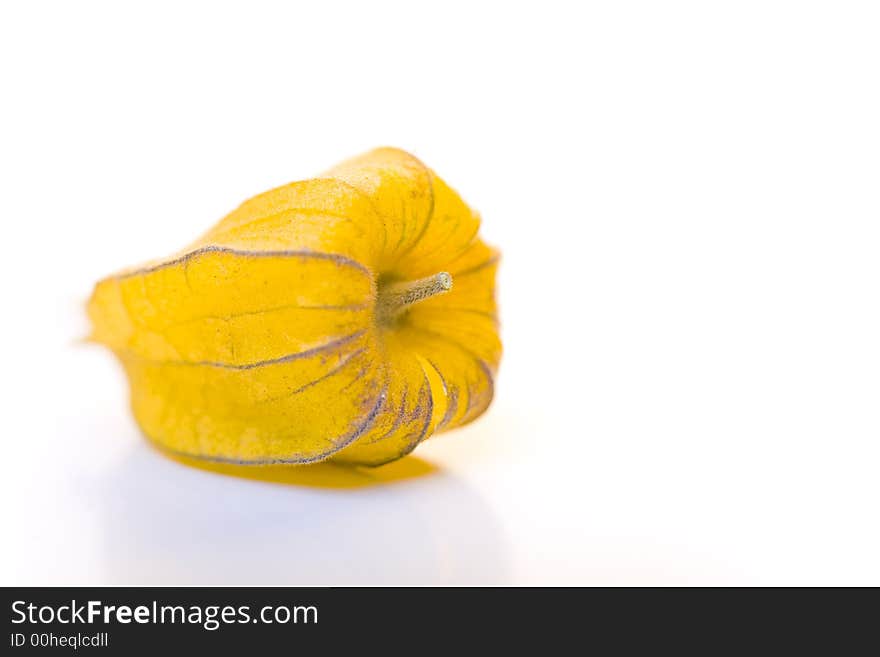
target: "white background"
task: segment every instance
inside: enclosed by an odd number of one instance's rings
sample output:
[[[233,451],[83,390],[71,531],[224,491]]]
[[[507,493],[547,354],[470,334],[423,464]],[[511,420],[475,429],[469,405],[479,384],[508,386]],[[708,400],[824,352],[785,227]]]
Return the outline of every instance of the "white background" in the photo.
[[[0,13],[0,215],[2,219],[3,375],[0,583],[601,584],[880,584],[880,257],[880,16],[875,2],[446,2],[165,3],[5,2]],[[81,308],[95,280],[119,268],[176,251],[249,195],[318,173],[340,160],[381,144],[415,152],[484,214],[484,237],[504,250],[499,291],[506,352],[494,405],[478,423],[425,444],[398,469],[371,473],[274,472],[275,483],[186,468],[145,446],[128,412],[124,377],[108,352],[75,342],[87,331]]]

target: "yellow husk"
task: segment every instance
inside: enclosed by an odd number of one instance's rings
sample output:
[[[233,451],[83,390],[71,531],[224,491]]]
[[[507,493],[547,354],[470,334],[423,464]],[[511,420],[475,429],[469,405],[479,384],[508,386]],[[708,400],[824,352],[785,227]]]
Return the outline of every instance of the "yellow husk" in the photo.
[[[478,237],[479,217],[440,178],[413,156],[397,149],[379,149],[345,162],[320,177],[283,186],[246,201],[193,244],[172,257],[104,279],[97,284],[88,305],[94,339],[112,349],[124,366],[130,382],[133,413],[144,433],[159,446],[181,455],[240,463],[306,463],[329,459],[374,466],[402,457],[433,433],[463,425],[483,413],[493,397],[493,379],[501,354],[493,289],[498,255]],[[388,313],[390,291],[441,272],[451,274],[451,289]]]

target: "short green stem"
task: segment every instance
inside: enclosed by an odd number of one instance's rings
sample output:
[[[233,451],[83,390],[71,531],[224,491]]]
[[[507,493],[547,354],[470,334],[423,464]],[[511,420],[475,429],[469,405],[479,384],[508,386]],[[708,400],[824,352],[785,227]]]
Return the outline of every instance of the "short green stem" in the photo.
[[[424,300],[449,291],[452,287],[452,276],[446,272],[441,272],[432,276],[412,281],[393,282],[386,284],[380,285],[376,310],[378,318],[382,321],[391,321],[410,306]]]

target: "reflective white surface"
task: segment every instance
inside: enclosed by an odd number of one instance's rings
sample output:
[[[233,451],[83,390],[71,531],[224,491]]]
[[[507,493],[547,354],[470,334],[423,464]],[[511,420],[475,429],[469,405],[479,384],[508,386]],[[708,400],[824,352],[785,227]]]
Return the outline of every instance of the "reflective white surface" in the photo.
[[[493,9],[448,2],[425,16],[413,3],[377,3],[192,8],[156,4],[138,14],[115,3],[0,9],[0,47],[6,102],[0,104],[0,211],[6,231],[2,266],[4,406],[0,583],[528,584],[880,584],[880,309],[877,288],[880,277],[880,121],[878,10],[873,4],[736,3],[545,3]],[[94,280],[116,269],[177,250],[246,197],[274,185],[313,175],[340,159],[382,143],[410,149],[430,164],[484,214],[484,236],[504,250],[499,291],[506,352],[494,405],[481,421],[421,446],[414,457],[377,472],[274,469],[249,478],[234,469],[202,469],[172,461],[145,445],[128,413],[124,376],[108,353],[75,341],[87,331],[80,310]]]

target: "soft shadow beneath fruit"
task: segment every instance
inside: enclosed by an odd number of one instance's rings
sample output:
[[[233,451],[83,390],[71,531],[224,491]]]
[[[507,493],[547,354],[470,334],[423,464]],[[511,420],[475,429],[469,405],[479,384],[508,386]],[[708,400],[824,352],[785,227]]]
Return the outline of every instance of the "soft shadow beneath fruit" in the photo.
[[[268,465],[264,466],[242,465],[215,462],[173,454],[156,447],[163,455],[181,464],[208,472],[255,481],[306,487],[344,489],[390,484],[431,475],[438,471],[435,465],[411,455],[399,460],[377,468],[354,467],[327,462],[301,466],[283,465]]]
[[[98,507],[105,536],[105,582],[116,584],[290,585],[503,584],[507,579],[507,555],[497,519],[480,495],[460,479],[414,456],[376,470],[349,469],[329,464],[309,468],[218,466],[188,468],[140,442],[98,484]]]

